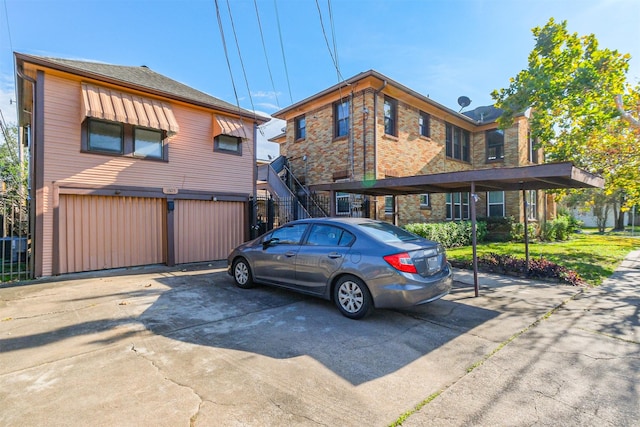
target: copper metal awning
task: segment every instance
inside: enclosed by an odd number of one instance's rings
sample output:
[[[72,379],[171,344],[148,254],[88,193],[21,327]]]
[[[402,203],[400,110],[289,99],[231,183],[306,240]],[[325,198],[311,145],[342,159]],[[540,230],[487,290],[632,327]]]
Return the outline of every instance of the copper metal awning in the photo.
[[[368,181],[341,182],[312,185],[308,188],[312,191],[331,191],[362,194],[376,196],[433,193],[466,192],[471,191],[472,182],[475,186],[475,191],[506,191],[529,190],[604,187],[604,179],[600,177],[575,167],[569,162],[562,162],[520,167],[473,170],[390,178]]]
[[[170,135],[176,134],[179,130],[179,126],[174,116],[170,105],[164,102],[126,93],[111,89],[90,84],[82,83],[83,104],[83,117],[90,117],[156,129],[165,130]]]

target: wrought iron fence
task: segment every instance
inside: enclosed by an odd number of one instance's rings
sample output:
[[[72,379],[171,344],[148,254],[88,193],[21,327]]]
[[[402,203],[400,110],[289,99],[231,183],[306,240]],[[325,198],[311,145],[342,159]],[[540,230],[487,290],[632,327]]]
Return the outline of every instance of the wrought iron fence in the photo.
[[[4,188],[0,195],[0,219],[2,226],[0,233],[0,282],[6,282],[32,279],[31,251],[30,249],[31,241],[29,230],[29,202],[22,197],[16,192]]]

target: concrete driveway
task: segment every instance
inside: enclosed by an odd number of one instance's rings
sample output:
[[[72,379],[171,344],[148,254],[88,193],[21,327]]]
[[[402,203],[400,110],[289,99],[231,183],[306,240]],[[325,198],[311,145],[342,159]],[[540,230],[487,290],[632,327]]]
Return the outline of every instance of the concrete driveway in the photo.
[[[228,426],[339,425],[344,426],[389,425],[404,415],[406,422],[424,426],[440,416],[414,409],[475,375],[485,361],[581,292],[579,288],[482,275],[480,298],[474,298],[469,273],[457,272],[454,291],[445,299],[406,311],[379,310],[361,322],[342,317],[332,303],[268,287],[245,290],[235,288],[222,263],[175,268],[155,267],[66,276],[59,279],[0,288],[0,425],[81,425]],[[440,425],[458,425],[444,417]]]

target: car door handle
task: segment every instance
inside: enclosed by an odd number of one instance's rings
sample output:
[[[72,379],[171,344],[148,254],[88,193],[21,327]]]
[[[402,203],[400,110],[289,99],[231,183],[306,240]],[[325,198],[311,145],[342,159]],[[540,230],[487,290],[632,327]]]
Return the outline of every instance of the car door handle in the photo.
[[[335,259],[343,257],[341,256],[343,255],[335,252],[333,253],[328,254],[328,257],[332,259]]]
[[[296,255],[296,252],[290,251],[289,251],[284,254],[287,257],[292,257]]]

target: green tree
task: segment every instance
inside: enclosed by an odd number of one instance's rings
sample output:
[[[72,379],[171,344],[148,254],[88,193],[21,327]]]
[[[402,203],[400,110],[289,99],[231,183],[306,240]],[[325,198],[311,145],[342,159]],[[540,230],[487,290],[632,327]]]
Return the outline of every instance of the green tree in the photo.
[[[27,187],[27,161],[19,154],[18,127],[14,124],[6,125],[0,114],[0,214],[2,230],[2,235],[12,234],[26,234],[28,229],[26,197]]]
[[[534,28],[535,46],[529,55],[527,68],[511,79],[509,87],[491,92],[497,107],[505,111],[499,122],[502,127],[508,127],[513,121],[513,117],[531,108],[532,113],[530,121],[531,135],[544,150],[547,161],[571,161],[574,165],[605,177],[605,191],[606,195],[619,194],[617,217],[621,220],[623,211],[640,201],[640,178],[638,140],[638,132],[629,120],[621,120],[621,114],[616,105],[616,95],[624,93],[625,105],[632,105],[633,99],[637,99],[638,88],[627,86],[626,79],[630,55],[607,49],[600,49],[594,35],[580,36],[568,32],[566,20],[557,24],[552,17],[545,26]]]

